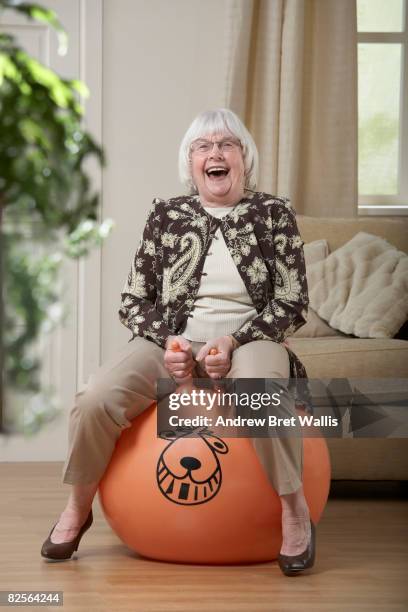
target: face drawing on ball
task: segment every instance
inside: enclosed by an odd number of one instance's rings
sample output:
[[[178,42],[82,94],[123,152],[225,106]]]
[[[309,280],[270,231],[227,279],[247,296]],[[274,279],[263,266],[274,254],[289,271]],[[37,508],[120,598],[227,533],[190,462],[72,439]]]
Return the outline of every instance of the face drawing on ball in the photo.
[[[161,492],[168,500],[181,505],[195,505],[205,503],[212,499],[220,489],[222,481],[222,471],[218,455],[228,453],[228,447],[223,440],[205,429],[197,432],[188,428],[188,431],[167,431],[160,434],[163,439],[170,441],[159,457],[156,473],[158,486]]]

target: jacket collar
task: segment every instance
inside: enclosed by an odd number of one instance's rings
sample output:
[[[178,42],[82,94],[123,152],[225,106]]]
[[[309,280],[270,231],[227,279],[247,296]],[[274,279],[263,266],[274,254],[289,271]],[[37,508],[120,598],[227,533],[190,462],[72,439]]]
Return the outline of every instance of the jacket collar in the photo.
[[[189,201],[194,209],[199,213],[208,218],[214,219],[220,221],[225,217],[218,218],[213,216],[205,210],[200,200],[199,195],[194,195],[189,197]],[[241,205],[245,205],[251,206],[254,195],[252,192],[243,196],[235,206],[231,206],[231,212],[224,216],[229,218],[233,212]]]

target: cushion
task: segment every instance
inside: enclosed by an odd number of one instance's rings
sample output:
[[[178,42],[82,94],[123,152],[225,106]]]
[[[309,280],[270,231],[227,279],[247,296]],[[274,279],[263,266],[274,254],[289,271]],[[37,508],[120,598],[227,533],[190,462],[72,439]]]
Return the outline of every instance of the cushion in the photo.
[[[356,236],[323,260],[309,265],[308,278],[310,305],[330,326],[347,334],[352,334],[361,338],[391,338],[396,334],[408,317],[408,256],[380,237],[360,231]]]
[[[307,322],[293,334],[293,337],[320,337],[337,335],[342,335],[340,331],[332,329],[309,305],[307,318]],[[308,277],[308,272],[309,266],[317,262],[325,259],[329,253],[328,240],[322,239],[304,244],[304,250],[306,269],[306,274]]]
[[[322,239],[320,240],[316,240],[309,243],[304,244],[304,254],[305,258],[306,270],[312,264],[321,261],[327,257],[329,253],[329,249],[327,240]]]
[[[292,337],[285,339],[288,345],[303,363],[310,378],[375,378],[388,377],[403,378],[408,377],[408,344],[405,340],[385,339],[366,339],[342,337],[337,336],[330,338],[298,338]]]
[[[302,338],[327,337],[331,337],[336,335],[341,336],[346,336],[341,332],[332,328],[309,306],[307,317],[307,322],[294,333],[291,337]]]

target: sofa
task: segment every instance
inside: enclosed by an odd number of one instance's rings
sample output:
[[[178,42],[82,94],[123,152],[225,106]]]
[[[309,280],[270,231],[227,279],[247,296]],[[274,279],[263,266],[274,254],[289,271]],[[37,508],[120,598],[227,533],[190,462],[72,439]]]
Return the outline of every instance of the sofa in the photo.
[[[348,335],[338,335],[335,329],[332,334],[321,337],[290,337],[287,341],[289,346],[298,356],[305,365],[309,378],[408,378],[408,341],[394,338],[359,338]],[[332,480],[408,480],[408,439],[390,438],[328,438],[328,443],[332,465]],[[362,231],[382,237],[402,252],[408,253],[408,217],[398,217],[319,218],[297,215],[298,226],[305,245],[317,240],[327,239],[330,254],[354,237],[358,232]]]

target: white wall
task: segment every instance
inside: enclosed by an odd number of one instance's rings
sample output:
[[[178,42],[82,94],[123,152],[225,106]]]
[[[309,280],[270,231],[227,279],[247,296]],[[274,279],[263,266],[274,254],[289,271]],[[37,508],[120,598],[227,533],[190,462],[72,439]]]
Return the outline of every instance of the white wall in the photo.
[[[102,262],[102,361],[111,356],[117,348],[127,343],[132,334],[119,323],[117,312],[122,288],[152,200],[156,196],[166,198],[183,193],[177,177],[177,159],[178,147],[187,126],[199,111],[225,105],[225,41],[226,2],[221,0],[104,0],[103,72],[103,138],[108,157],[108,164],[103,176],[103,217],[113,217],[117,224],[114,232],[103,247]]]

